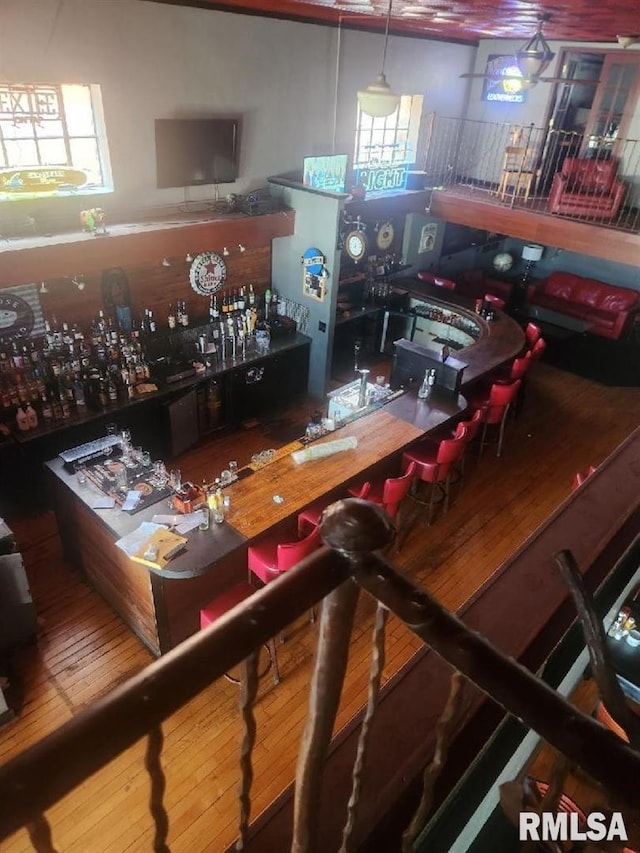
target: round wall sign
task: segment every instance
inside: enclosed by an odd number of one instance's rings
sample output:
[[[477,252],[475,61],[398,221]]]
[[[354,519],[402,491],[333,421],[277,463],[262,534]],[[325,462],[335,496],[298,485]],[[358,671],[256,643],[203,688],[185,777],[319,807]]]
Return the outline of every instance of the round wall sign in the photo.
[[[198,293],[207,296],[212,294],[219,290],[224,283],[226,276],[226,265],[224,260],[220,256],[213,252],[205,252],[196,256],[191,265],[189,276],[192,289]]]
[[[312,275],[320,275],[324,269],[325,257],[318,248],[312,247],[306,250],[303,255],[303,264],[306,272]]]
[[[389,249],[393,242],[394,238],[394,228],[391,222],[387,221],[381,225],[377,233],[376,242],[378,249],[382,251]]]
[[[12,341],[29,335],[34,327],[34,315],[29,303],[18,295],[0,295],[0,342]]]

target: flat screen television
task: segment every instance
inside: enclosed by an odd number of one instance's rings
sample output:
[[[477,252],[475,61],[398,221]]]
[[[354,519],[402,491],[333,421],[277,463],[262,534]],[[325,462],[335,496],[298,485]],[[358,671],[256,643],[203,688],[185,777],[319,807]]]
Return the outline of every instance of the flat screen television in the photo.
[[[303,184],[309,187],[330,192],[345,193],[347,176],[348,154],[337,154],[336,155],[314,156],[305,157],[303,161]]]
[[[166,188],[235,182],[238,176],[238,143],[239,123],[237,119],[212,118],[208,119],[155,119],[155,129],[157,188]]]

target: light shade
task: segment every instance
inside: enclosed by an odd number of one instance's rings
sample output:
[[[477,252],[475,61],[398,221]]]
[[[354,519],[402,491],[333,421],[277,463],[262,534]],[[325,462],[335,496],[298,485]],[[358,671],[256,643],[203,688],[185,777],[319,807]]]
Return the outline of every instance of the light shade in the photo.
[[[543,246],[535,244],[528,244],[523,247],[522,252],[522,259],[526,261],[536,262],[542,259],[544,250]]]
[[[516,58],[519,69],[525,78],[535,78],[540,76],[547,67],[555,55],[550,49],[540,30],[540,28],[529,41],[520,49],[516,53]]]
[[[357,96],[361,111],[373,117],[385,117],[391,115],[397,110],[401,100],[401,96],[395,93],[388,84],[384,73],[381,73],[371,84],[364,89],[358,90]]]

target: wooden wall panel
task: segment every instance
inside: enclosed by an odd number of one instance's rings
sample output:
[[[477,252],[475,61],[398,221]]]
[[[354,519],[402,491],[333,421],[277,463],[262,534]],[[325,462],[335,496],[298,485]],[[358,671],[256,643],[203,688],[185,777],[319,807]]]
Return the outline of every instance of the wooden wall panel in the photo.
[[[167,267],[162,265],[163,256],[148,265],[123,266],[129,284],[131,305],[134,317],[139,318],[144,308],[152,308],[159,327],[165,326],[169,303],[185,300],[190,316],[194,321],[208,312],[209,299],[196,293],[190,286],[189,277],[190,266],[183,255],[167,257],[171,265]],[[100,308],[104,308],[101,284],[102,270],[84,275],[85,287],[81,292],[68,277],[47,280],[48,293],[39,295],[45,317],[49,319],[55,316],[59,322],[77,323],[86,328]],[[230,255],[225,258],[227,266],[227,278],[225,286],[219,293],[252,283],[257,293],[261,293],[269,286],[271,277],[271,245],[239,252],[237,246],[229,247]],[[112,267],[119,266],[117,253],[113,259]]]

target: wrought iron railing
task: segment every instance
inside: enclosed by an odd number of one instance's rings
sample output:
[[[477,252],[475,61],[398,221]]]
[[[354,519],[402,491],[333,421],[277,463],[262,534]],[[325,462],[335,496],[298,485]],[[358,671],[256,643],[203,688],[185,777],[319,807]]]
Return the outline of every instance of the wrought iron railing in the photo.
[[[583,714],[512,659],[508,659],[425,592],[397,573],[380,553],[394,538],[392,523],[380,508],[359,499],[338,502],[323,516],[322,535],[326,546],[195,636],[191,638],[38,743],[0,768],[0,841],[25,826],[36,851],[54,851],[51,829],[44,812],[88,777],[140,739],[147,737],[145,765],[151,782],[150,818],[154,826],[153,850],[168,851],[169,816],[164,805],[165,778],[162,764],[163,720],[240,662],[243,668],[240,704],[244,733],[239,762],[241,777],[237,850],[251,849],[249,825],[251,813],[252,749],[256,734],[254,707],[258,682],[257,648],[317,602],[323,600],[309,711],[299,753],[290,843],[277,848],[309,853],[321,849],[319,825],[323,775],[344,678],[356,605],[361,588],[377,601],[367,709],[360,725],[346,820],[337,849],[344,853],[356,849],[366,830],[358,820],[365,762],[384,660],[384,631],[388,612],[393,613],[454,668],[448,701],[436,730],[434,759],[425,771],[422,801],[404,836],[403,850],[408,852],[424,825],[447,748],[454,735],[460,704],[460,673],[593,776],[624,809],[637,810],[637,780],[640,769],[640,726],[624,715],[630,746]],[[611,708],[626,714],[616,681],[609,679],[607,702]],[[578,575],[569,555],[560,560],[567,574]],[[591,616],[591,633],[598,633]]]
[[[594,164],[616,163],[616,178],[623,183],[622,195],[613,215],[605,209],[604,200],[608,191],[598,184],[584,192],[586,204],[575,212],[565,210],[561,215],[578,221],[633,231],[640,230],[640,140],[586,136],[579,132],[510,123],[500,124],[431,114],[427,119],[426,147],[422,166],[426,172],[428,186],[452,191],[456,190],[512,207],[521,207],[538,212],[553,213],[552,193],[555,176],[560,173],[567,158],[578,158]],[[522,156],[513,154],[507,163],[508,149],[521,149]],[[510,174],[503,184],[505,167]]]

